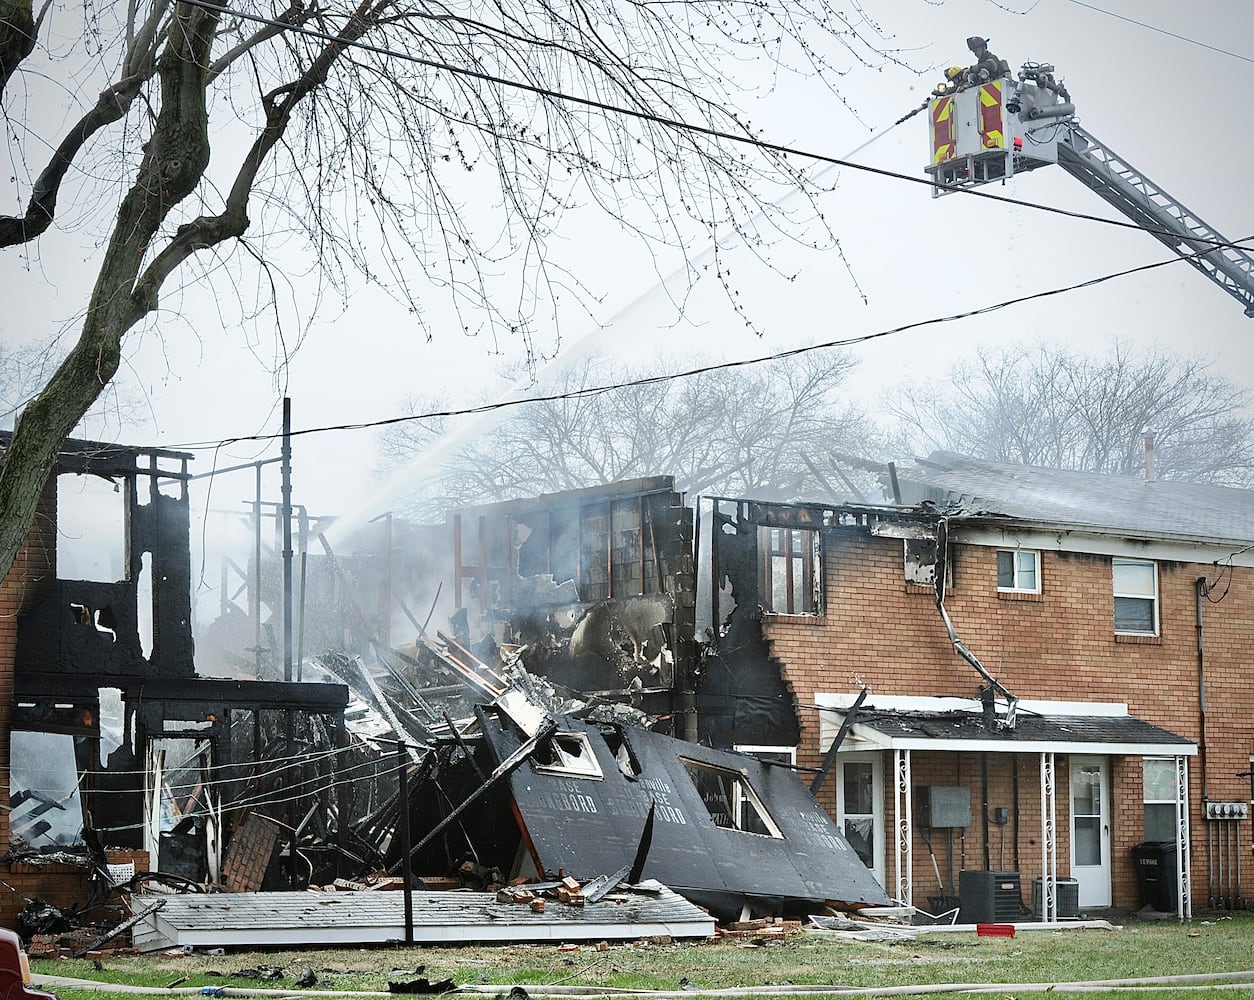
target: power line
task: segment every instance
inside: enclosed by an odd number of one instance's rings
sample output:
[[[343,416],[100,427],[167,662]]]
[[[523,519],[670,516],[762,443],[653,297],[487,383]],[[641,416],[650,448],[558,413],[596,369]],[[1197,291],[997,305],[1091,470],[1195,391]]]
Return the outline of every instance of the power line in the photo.
[[[1221,54],[1244,61],[1254,63],[1254,58],[1230,51],[1162,28],[1079,0],[1069,0],[1073,4],[1144,28],[1151,31]]]
[[[351,40],[322,30],[236,10],[204,0],[182,0],[190,5],[220,14],[224,14],[349,48],[354,48],[421,66],[581,106],[605,113],[624,116],[673,129],[690,132],[723,141],[734,142],[786,157],[803,157],[821,163],[933,188],[938,186],[933,180],[856,162],[842,158],[692,123],[646,111],[613,104],[426,58],[359,40]],[[1014,198],[971,187],[946,187],[947,191],[1092,222],[1178,238],[1177,233],[1149,228],[1130,221],[1113,219]],[[1254,246],[1248,247],[1197,236],[1193,242],[1210,244],[1213,249],[1233,248],[1254,250]]]
[[[365,430],[415,421],[476,415],[536,402],[549,402],[588,397],[624,389],[645,386],[725,370],[778,361],[816,351],[851,346],[929,326],[953,322],[991,313],[1016,305],[1057,296],[1099,285],[1109,281],[1186,261],[1201,254],[1191,254],[1111,273],[1069,285],[1016,297],[962,312],[915,321],[871,333],[799,347],[751,358],[700,366],[679,372],[651,375],[625,381],[512,400],[502,400],[470,407],[383,418],[374,421],[320,426],[290,431],[292,437],[332,432]],[[176,450],[193,451],[214,450],[237,443],[274,441],[282,437],[279,432],[173,445]],[[1225,244],[1226,248],[1240,244]]]

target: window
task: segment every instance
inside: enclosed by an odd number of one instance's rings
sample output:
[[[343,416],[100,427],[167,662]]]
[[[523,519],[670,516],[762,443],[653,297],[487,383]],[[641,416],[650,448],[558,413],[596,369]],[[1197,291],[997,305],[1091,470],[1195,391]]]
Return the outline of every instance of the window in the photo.
[[[759,601],[765,610],[772,613],[801,615],[819,613],[818,589],[819,579],[819,532],[809,529],[771,527],[759,527],[760,565]]]
[[[568,776],[595,778],[604,778],[601,769],[586,733],[557,733],[540,744],[532,755],[537,771]]]
[[[57,579],[113,583],[126,580],[128,568],[126,562],[128,531],[124,494],[119,483],[92,475],[64,474],[57,477]]]
[[[936,538],[906,538],[904,542],[904,576],[906,584],[933,587],[936,581],[937,543]]]
[[[705,806],[716,826],[752,834],[782,838],[782,833],[742,773],[729,769],[716,767],[688,759],[681,759]]]
[[[1149,841],[1162,841],[1175,840],[1177,836],[1176,817],[1176,764],[1172,759],[1146,758],[1143,762],[1144,840]]]
[[[1112,563],[1113,571],[1114,616],[1115,632],[1121,634],[1158,635],[1158,601],[1156,564],[1151,561],[1119,559],[1113,559]]]
[[[840,804],[839,812],[843,819],[846,838],[866,867],[874,869],[876,853],[875,836],[876,821],[875,768],[871,761],[842,761],[839,792]]]
[[[1037,593],[1041,593],[1040,574],[1040,554],[1037,550],[1023,549],[997,550],[997,585],[999,591],[1007,591]]]

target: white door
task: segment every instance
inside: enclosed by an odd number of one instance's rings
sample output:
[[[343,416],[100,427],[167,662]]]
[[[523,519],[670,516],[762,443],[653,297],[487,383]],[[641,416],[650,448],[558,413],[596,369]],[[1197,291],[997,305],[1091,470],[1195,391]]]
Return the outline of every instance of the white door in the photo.
[[[1070,761],[1071,827],[1071,877],[1078,882],[1078,904],[1081,909],[1107,907],[1111,905],[1110,824],[1108,759],[1104,757],[1071,756]]]
[[[837,807],[841,825],[846,838],[866,866],[873,871],[879,884],[885,885],[883,759],[880,753],[839,753],[839,779],[837,783]]]

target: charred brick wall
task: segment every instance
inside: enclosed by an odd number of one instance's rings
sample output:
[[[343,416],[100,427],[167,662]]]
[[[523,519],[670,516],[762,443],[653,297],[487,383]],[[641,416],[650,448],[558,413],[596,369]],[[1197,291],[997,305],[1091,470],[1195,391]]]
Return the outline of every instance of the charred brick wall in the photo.
[[[1248,650],[1254,647],[1254,568],[1158,561],[1160,635],[1149,637],[1115,635],[1111,557],[1053,551],[1041,552],[1041,594],[998,593],[996,548],[953,543],[952,576],[946,607],[961,638],[995,677],[1019,698],[1127,703],[1130,713],[1202,744],[1197,615],[1197,580],[1204,576],[1214,585],[1202,606],[1202,655],[1207,705],[1204,756],[1190,761],[1194,906],[1206,905],[1208,864],[1202,791],[1212,800],[1248,801],[1250,756],[1254,748],[1254,694],[1249,687]],[[982,678],[952,650],[931,589],[904,582],[902,541],[842,527],[824,533],[824,606],[820,617],[765,616],[764,633],[801,705],[812,705],[817,692],[855,693],[862,682],[875,694],[977,697]],[[1131,848],[1144,838],[1141,758],[1111,759],[1112,889],[1115,906],[1133,908],[1138,904]],[[1031,879],[1040,873],[1039,754],[1020,754],[1019,759],[1019,842],[1013,846],[1010,826],[1005,831],[1008,857],[1018,846],[1026,901],[1030,903]],[[913,784],[952,783],[953,769],[960,766],[972,791],[973,821],[965,836],[966,853],[982,867],[984,847],[980,763],[973,755],[946,755],[937,763],[915,754]],[[1069,777],[1066,758],[1058,756],[1056,781],[1059,872],[1066,876],[1069,856]],[[1009,755],[991,754],[989,805],[1013,807]],[[820,764],[818,715],[803,711],[798,764]],[[920,887],[937,882],[925,847],[916,835],[913,878]],[[887,753],[884,767],[886,829],[891,839],[893,766]],[[834,776],[820,794],[826,807],[835,812]],[[988,844],[996,868],[1001,832],[992,827]],[[1249,823],[1242,833],[1248,863]]]

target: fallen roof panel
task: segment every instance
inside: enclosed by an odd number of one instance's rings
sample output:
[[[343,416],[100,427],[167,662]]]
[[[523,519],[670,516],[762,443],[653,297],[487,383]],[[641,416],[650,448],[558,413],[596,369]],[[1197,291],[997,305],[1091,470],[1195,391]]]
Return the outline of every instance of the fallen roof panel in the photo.
[[[144,952],[173,948],[346,945],[398,942],[405,936],[404,892],[276,892],[134,897],[135,912],[162,898],[166,905],[142,918],[132,932],[135,947]],[[494,893],[413,891],[414,940],[416,944],[625,940],[667,935],[673,938],[705,938],[714,935],[714,918],[670,890],[659,886],[655,892],[614,893],[598,902],[579,907],[548,900],[541,914],[524,904],[498,903]]]
[[[531,761],[509,775],[514,802],[539,869],[549,875],[561,870],[583,878],[633,863],[651,805],[656,815],[643,872],[726,919],[737,915],[745,903],[773,914],[815,910],[829,901],[854,906],[887,904],[890,900],[832,820],[795,774],[745,755],[716,750],[633,727],[616,727],[639,772],[625,775],[602,732],[569,718],[557,719],[559,731],[586,734],[600,774],[558,774]],[[488,713],[481,713],[481,729],[502,761],[517,750],[522,736]],[[712,813],[742,809],[751,797],[765,817],[760,833],[734,827],[731,817]],[[708,785],[697,787],[703,770],[713,778]]]

